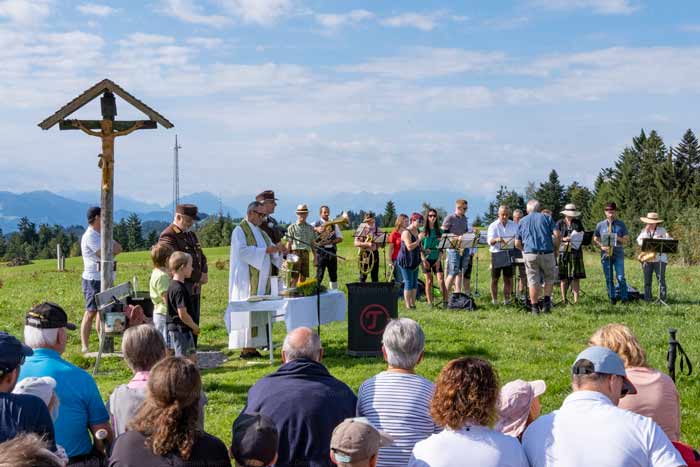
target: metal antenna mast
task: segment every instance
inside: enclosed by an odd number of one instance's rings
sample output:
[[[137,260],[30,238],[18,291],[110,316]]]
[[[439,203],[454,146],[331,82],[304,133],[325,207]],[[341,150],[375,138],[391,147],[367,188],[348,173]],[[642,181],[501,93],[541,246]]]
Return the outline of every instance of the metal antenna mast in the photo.
[[[179,204],[179,150],[182,147],[178,144],[177,135],[175,135],[174,157],[173,176],[173,216],[175,213],[177,204]]]

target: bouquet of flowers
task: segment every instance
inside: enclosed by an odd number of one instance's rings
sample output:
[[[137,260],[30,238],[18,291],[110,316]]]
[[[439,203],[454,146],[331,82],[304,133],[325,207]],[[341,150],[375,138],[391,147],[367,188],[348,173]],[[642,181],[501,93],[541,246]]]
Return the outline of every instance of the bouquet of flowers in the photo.
[[[314,295],[317,293],[317,280],[314,278],[310,278],[303,281],[297,283],[296,287],[287,291],[290,296],[301,297],[306,297]],[[320,284],[320,292],[322,293],[326,291],[326,287]]]

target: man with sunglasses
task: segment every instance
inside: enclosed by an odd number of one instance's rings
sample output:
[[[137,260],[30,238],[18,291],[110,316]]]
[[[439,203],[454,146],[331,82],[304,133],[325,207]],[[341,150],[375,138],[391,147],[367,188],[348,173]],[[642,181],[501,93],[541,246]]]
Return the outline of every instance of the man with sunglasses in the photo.
[[[523,437],[523,445],[531,467],[556,466],[626,466],[677,467],[686,464],[665,433],[652,419],[618,408],[618,401],[627,394],[636,394],[636,389],[626,376],[624,364],[618,354],[606,347],[592,346],[579,353],[572,368],[572,382],[573,392],[565,399],[561,408],[534,421],[527,429]]]
[[[34,433],[46,439],[52,451],[56,451],[53,421],[46,405],[41,399],[35,396],[23,394],[13,394],[12,392],[19,378],[20,368],[24,363],[27,356],[33,355],[33,350],[8,333],[0,331],[0,443],[11,439],[22,433]]]
[[[262,202],[254,201],[248,205],[246,218],[233,230],[231,238],[229,287],[229,301],[234,302],[247,301],[252,295],[271,295],[271,269],[273,265],[281,267],[281,249],[260,227],[267,213]],[[229,348],[242,349],[240,357],[246,359],[262,357],[256,348],[267,345],[266,331],[267,321],[266,313],[239,312],[227,310],[226,322],[229,333]]]

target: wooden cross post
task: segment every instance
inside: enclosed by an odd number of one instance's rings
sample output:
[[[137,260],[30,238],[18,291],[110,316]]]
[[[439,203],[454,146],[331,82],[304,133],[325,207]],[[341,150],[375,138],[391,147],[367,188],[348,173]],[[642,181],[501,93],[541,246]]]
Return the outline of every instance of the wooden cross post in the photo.
[[[102,169],[101,184],[101,246],[100,265],[101,288],[102,292],[113,287],[114,274],[113,229],[114,171],[114,138],[127,135],[139,129],[155,129],[159,123],[166,128],[172,128],[173,124],[157,112],[127,92],[109,79],[104,79],[84,92],[38,125],[46,131],[58,123],[61,130],[80,130],[88,135],[101,138],[102,152],[99,156],[100,160],[98,166]],[[117,114],[115,94],[148,116],[150,120],[124,121],[114,121]],[[102,120],[89,120],[65,119],[70,115],[100,95]]]

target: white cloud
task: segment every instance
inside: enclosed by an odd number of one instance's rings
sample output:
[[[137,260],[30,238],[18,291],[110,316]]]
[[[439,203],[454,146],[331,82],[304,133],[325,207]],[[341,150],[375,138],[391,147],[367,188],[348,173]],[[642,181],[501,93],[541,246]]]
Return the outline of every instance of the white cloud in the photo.
[[[700,32],[700,24],[683,24],[685,25],[681,25],[679,29],[682,31],[687,32],[696,33]]]
[[[192,0],[162,0],[161,6],[158,9],[159,13],[179,19],[188,23],[205,25],[215,27],[221,27],[231,23],[231,19],[222,15],[208,15],[203,13],[201,7]]]
[[[372,19],[376,16],[372,12],[362,9],[357,9],[341,14],[315,14],[316,21],[322,26],[329,29],[336,29],[346,25],[353,25],[368,20]]]
[[[486,20],[482,23],[484,27],[491,29],[498,30],[510,30],[518,28],[528,24],[532,21],[528,16],[516,16],[518,17],[502,18],[494,18]]]
[[[437,25],[439,20],[445,16],[445,11],[439,11],[428,14],[422,14],[413,12],[409,12],[387,18],[381,21],[381,24],[390,27],[412,27],[427,32],[432,31]]]
[[[136,47],[175,43],[175,38],[168,36],[138,32],[127,35],[125,39],[118,40],[118,44],[123,47],[127,47],[131,46]]]
[[[228,11],[240,19],[245,23],[250,23],[268,26],[275,24],[280,19],[286,16],[292,12],[293,6],[292,0],[218,0],[219,3]]]
[[[191,37],[186,40],[188,44],[199,47],[207,49],[212,49],[217,48],[223,45],[224,41],[220,38],[210,37]]]
[[[54,0],[2,0],[0,3],[0,18],[5,17],[12,23],[20,25],[29,25],[39,23],[45,19],[49,14]]]
[[[459,73],[489,70],[501,64],[506,60],[505,54],[498,52],[484,52],[453,49],[420,47],[407,50],[399,56],[379,58],[357,65],[346,65],[337,67],[337,71],[372,74],[401,79],[419,79],[449,75]]]
[[[563,10],[586,9],[590,10],[597,14],[609,15],[620,14],[630,14],[634,12],[639,8],[629,0],[532,0],[532,3],[536,6],[552,10]]]
[[[81,13],[87,15],[91,15],[95,16],[104,17],[111,15],[117,12],[117,10],[107,5],[98,4],[92,3],[85,3],[77,6],[77,10]]]

